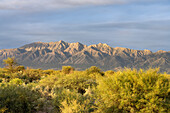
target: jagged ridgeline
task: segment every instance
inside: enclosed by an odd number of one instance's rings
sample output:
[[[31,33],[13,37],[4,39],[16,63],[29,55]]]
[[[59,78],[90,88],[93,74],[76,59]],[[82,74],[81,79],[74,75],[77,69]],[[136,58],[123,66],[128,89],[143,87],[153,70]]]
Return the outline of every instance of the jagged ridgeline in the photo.
[[[106,44],[99,43],[99,44],[87,46],[80,43],[79,42],[75,43],[68,43],[63,41],[60,41],[56,42],[52,42],[48,43],[38,42],[28,44],[19,48],[13,49],[6,49],[0,50],[0,66],[3,67],[3,59],[5,59],[9,57],[14,57],[16,58],[18,63],[27,66],[34,68],[51,69],[60,69],[64,65],[69,65],[74,67],[78,70],[83,70],[92,66],[97,66],[101,68],[103,70],[111,70],[109,69],[115,70],[120,69],[125,67],[132,68],[137,68],[137,69],[141,68],[146,69],[150,67],[154,68],[156,67],[160,67],[160,71],[170,73],[170,51],[162,51],[162,50],[155,52],[154,53],[148,50],[135,50],[127,48],[118,47],[114,48],[109,46]]]

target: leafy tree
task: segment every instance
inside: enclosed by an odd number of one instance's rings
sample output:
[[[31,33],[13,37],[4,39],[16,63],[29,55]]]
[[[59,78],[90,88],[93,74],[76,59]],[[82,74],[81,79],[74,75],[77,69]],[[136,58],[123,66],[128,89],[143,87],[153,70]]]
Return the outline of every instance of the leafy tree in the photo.
[[[18,65],[18,64],[14,57],[10,58],[9,56],[7,59],[3,60],[3,61],[6,66],[7,67],[5,67],[7,71],[11,73],[15,72]]]
[[[7,71],[7,72],[12,73],[20,71],[24,71],[25,69],[25,67],[24,66],[20,66],[17,62],[15,58],[13,56],[12,58],[8,57],[7,59],[3,60],[4,64],[6,65],[5,68]]]

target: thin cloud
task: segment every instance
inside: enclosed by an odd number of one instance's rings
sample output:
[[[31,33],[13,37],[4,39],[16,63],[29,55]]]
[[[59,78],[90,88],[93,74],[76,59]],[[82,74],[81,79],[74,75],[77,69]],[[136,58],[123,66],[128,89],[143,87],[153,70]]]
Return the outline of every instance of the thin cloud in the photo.
[[[96,30],[107,31],[110,29],[110,30],[121,29],[132,29],[137,30],[150,31],[165,32],[169,32],[170,28],[170,19],[166,20],[164,20],[150,21],[134,22],[125,22],[109,23],[103,23],[97,24],[87,25],[83,28],[88,29],[94,31]]]
[[[102,5],[117,4],[121,4],[135,2],[146,2],[146,0],[1,0],[0,3],[0,10],[49,10],[58,9],[67,8],[83,6],[90,5]],[[147,0],[147,2],[150,1],[154,1],[152,0]],[[158,0],[157,0],[155,1],[160,1]]]

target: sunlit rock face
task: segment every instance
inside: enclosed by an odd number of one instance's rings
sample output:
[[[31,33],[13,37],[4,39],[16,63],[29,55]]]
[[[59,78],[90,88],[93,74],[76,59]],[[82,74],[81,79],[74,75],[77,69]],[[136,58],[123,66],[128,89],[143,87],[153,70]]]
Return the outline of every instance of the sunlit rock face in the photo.
[[[3,67],[3,59],[5,59],[8,57],[15,57],[18,61],[20,64],[34,68],[50,69],[51,68],[55,69],[59,69],[64,65],[70,65],[80,70],[82,70],[94,65],[99,67],[103,70],[116,69],[120,69],[125,67],[132,68],[138,68],[136,69],[142,68],[146,69],[150,67],[160,67],[161,72],[165,71],[170,74],[170,52],[160,50],[154,53],[149,50],[135,50],[127,48],[117,47],[113,48],[106,44],[98,43],[100,44],[90,45],[91,46],[84,45],[78,42],[76,43],[68,43],[61,40],[62,41],[45,43],[41,42],[37,42],[25,45],[19,48],[13,49],[6,49],[0,50],[0,66]]]

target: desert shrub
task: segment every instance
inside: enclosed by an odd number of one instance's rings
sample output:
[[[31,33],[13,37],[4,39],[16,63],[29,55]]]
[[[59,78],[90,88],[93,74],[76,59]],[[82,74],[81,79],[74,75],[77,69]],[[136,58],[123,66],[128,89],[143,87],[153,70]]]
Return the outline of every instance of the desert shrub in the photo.
[[[58,80],[58,76],[54,75],[50,75],[46,77],[41,79],[38,84],[39,85],[43,87],[49,86],[47,87],[52,88],[53,88],[55,84]]]
[[[18,72],[14,72],[6,75],[10,76],[10,79],[21,78],[22,77],[22,73]]]
[[[49,69],[47,70],[43,70],[43,74],[47,75],[51,75],[55,74],[55,70]]]
[[[76,99],[70,101],[64,100],[61,104],[62,106],[60,108],[62,113],[89,113],[94,112],[93,103],[90,99],[87,99],[83,97],[81,99],[83,100],[79,101]]]
[[[3,78],[5,78],[5,74],[4,73],[0,73],[0,77]]]
[[[7,85],[2,84],[4,85],[1,85],[0,90],[0,110],[5,112],[18,113],[29,113],[34,112],[38,109],[36,108],[38,105],[38,98],[40,98],[40,93],[36,91],[34,91],[31,89],[25,86],[21,85],[20,86],[12,84],[13,85],[6,84]]]
[[[22,79],[26,79],[30,82],[41,80],[40,79],[42,75],[43,77],[42,70],[38,69],[26,69],[23,74]]]
[[[111,70],[109,70],[105,72],[104,75],[107,76],[113,76],[115,72]]]
[[[24,71],[25,69],[25,67],[23,66],[18,66],[17,68],[16,66],[16,71]]]
[[[23,81],[21,79],[17,78],[13,79],[10,81],[10,84],[17,85],[22,85],[23,83]]]
[[[86,90],[89,86],[92,87],[97,85],[96,82],[96,80],[85,73],[83,72],[74,72],[76,73],[68,74],[68,75],[61,78],[56,82],[56,86],[59,87],[63,87],[69,89],[74,89],[78,90],[78,92],[82,94],[85,93],[85,88]]]
[[[92,66],[88,69],[86,69],[86,73],[89,74],[93,74],[100,73],[101,75],[105,74],[100,70],[102,69],[99,69],[99,68],[95,66]]]
[[[0,77],[5,78],[5,76],[6,70],[4,68],[0,68]]]
[[[129,69],[126,70],[122,72],[117,72],[113,75],[115,76],[103,77],[100,81],[99,79],[99,84],[97,88],[98,90],[97,94],[98,96],[97,101],[98,99],[98,112],[103,112],[108,113],[115,112],[113,113],[126,112],[132,112],[132,113],[136,112],[140,112],[142,113],[147,112],[151,113],[152,112],[156,112],[160,113],[164,112],[168,112],[168,111],[170,107],[170,86],[169,81],[166,74],[162,74],[158,73],[158,70],[151,69],[144,72],[142,70],[138,71]]]
[[[54,97],[53,88],[51,88],[47,86],[42,86],[37,83],[29,83],[28,86],[35,91],[39,92],[41,95],[41,99],[40,97],[37,101],[38,105],[36,108],[40,111],[38,112],[53,113],[58,113],[58,110],[57,109],[53,109],[55,108],[53,104],[53,100],[52,98]]]
[[[76,92],[78,91],[74,90],[71,91],[67,89],[60,89],[62,88],[58,89],[59,88],[55,89],[54,94],[55,92],[55,96],[53,97],[54,101],[54,105],[56,108],[57,110],[58,108],[61,113],[88,113],[94,111],[93,109],[93,105],[94,103],[92,97],[88,96],[84,96]]]
[[[126,69],[122,71],[115,72],[111,70],[103,72],[97,67],[93,66],[85,71],[74,71],[74,67],[66,66],[61,70],[56,71],[54,70],[50,70],[32,69],[28,68],[24,70],[16,71],[10,73],[4,68],[0,68],[0,113],[9,113],[7,112],[16,113],[38,112],[51,113],[88,113],[92,112],[97,113],[99,112],[104,113],[119,113],[123,112],[140,113],[149,113],[153,112],[160,113],[169,112],[170,104],[170,83],[169,85],[170,75],[166,74],[167,73],[162,74],[158,72],[158,69],[150,69],[146,71],[141,70],[137,71],[137,70]]]
[[[62,66],[62,71],[64,74],[68,74],[72,73],[75,69],[73,67],[69,66]]]

